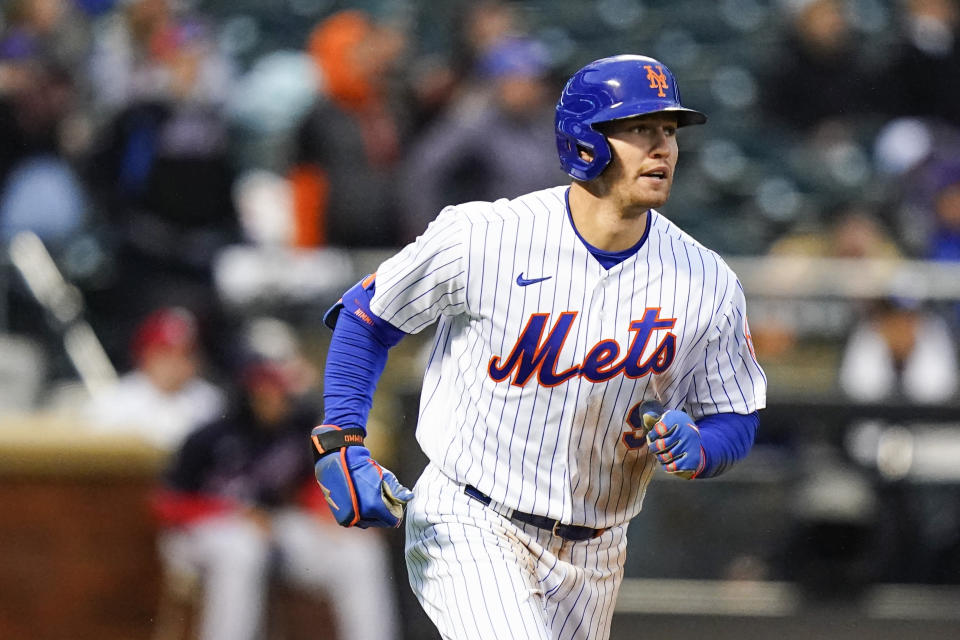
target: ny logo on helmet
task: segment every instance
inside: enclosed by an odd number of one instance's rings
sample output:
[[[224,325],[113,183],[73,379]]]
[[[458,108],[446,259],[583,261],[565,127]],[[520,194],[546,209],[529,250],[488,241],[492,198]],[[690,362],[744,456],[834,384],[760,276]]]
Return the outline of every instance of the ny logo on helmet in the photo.
[[[644,65],[644,67],[647,71],[647,78],[650,82],[649,87],[658,89],[658,97],[666,97],[664,90],[669,88],[666,75],[661,67],[657,65],[656,71],[652,65]]]

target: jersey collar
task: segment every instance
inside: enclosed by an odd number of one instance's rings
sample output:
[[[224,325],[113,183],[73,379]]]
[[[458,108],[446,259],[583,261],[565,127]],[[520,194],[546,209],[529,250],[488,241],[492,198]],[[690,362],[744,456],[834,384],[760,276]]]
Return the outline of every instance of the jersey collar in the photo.
[[[643,246],[647,240],[652,224],[654,209],[647,209],[647,215],[646,226],[640,240],[634,245],[624,250],[616,252],[605,251],[593,246],[583,238],[576,226],[572,217],[569,201],[569,187],[565,190],[564,197],[566,213],[569,224],[582,244],[598,262],[608,270],[614,266],[621,263],[637,253]]]

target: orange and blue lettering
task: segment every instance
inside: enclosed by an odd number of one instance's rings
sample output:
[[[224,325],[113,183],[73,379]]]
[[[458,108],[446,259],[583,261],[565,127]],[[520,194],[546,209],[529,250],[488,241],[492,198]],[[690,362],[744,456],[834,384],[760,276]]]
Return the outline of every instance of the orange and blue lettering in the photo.
[[[632,321],[628,330],[634,334],[626,354],[619,360],[621,348],[615,339],[606,339],[595,344],[588,352],[582,363],[558,373],[556,367],[558,358],[576,316],[577,312],[562,312],[544,340],[543,336],[550,314],[533,314],[505,361],[499,356],[492,357],[488,366],[488,374],[495,382],[501,382],[513,375],[512,386],[524,386],[535,374],[540,385],[550,387],[560,384],[574,377],[581,376],[592,382],[604,382],[622,374],[629,378],[637,378],[653,373],[664,373],[673,361],[676,351],[676,335],[669,331],[648,357],[642,359],[654,331],[675,328],[676,318],[659,318],[660,308],[647,308],[641,319]]]
[[[560,373],[555,372],[557,359],[578,312],[562,312],[542,345],[541,339],[550,314],[532,314],[506,361],[501,365],[502,360],[500,356],[492,357],[487,368],[491,378],[498,382],[504,381],[513,373],[512,385],[523,387],[536,372],[540,384],[544,386],[555,386],[578,374],[578,368],[572,368]]]

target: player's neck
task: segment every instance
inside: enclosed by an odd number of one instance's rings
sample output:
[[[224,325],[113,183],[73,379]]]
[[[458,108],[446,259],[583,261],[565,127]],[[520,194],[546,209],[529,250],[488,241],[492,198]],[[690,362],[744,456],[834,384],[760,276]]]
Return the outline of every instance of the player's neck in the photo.
[[[579,183],[573,182],[569,192],[569,202],[571,217],[576,228],[583,239],[592,246],[604,251],[614,252],[626,250],[639,242],[646,229],[648,211],[646,207],[626,211],[610,198],[597,197]]]

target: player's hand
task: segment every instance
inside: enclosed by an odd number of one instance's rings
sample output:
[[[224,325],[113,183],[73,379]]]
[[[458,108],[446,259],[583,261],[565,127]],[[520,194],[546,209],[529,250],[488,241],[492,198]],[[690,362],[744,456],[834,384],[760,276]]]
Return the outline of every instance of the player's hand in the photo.
[[[648,448],[657,458],[666,471],[674,475],[689,479],[697,477],[704,469],[706,462],[704,450],[701,443],[700,432],[693,419],[683,411],[669,410],[662,415],[647,435]]]
[[[368,449],[361,445],[350,445],[322,453],[315,464],[315,475],[334,516],[340,525],[346,527],[356,526],[361,528],[376,527],[398,527],[401,523],[406,503],[413,497],[413,493],[399,482],[394,474],[373,460]],[[337,429],[333,426],[323,425],[313,429],[313,436]]]

